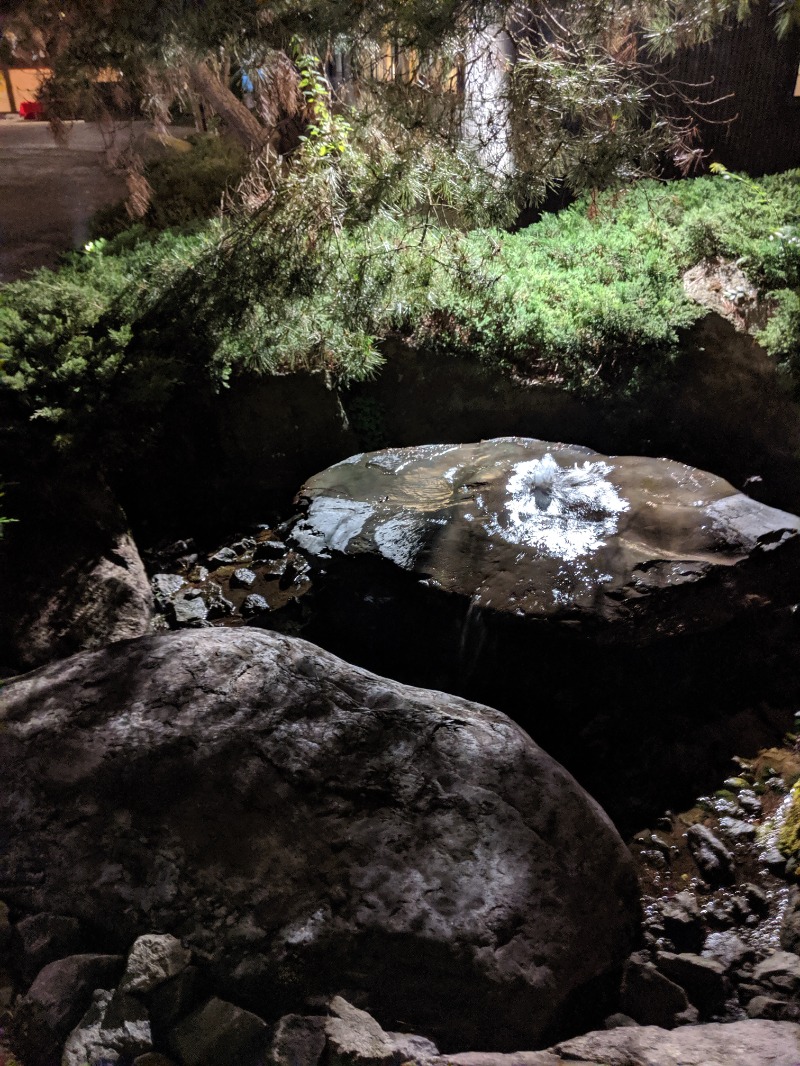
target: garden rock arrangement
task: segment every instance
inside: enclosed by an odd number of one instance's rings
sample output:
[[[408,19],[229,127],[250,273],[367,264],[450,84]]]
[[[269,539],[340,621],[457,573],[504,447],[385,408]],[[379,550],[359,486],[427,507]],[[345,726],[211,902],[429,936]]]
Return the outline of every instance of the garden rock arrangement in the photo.
[[[519,438],[501,438],[476,444],[395,449],[355,456],[310,479],[299,492],[308,514],[294,527],[293,540],[315,558],[374,555],[481,609],[588,630],[601,638],[641,643],[718,625],[782,593],[789,603],[800,587],[786,588],[785,567],[800,554],[800,519],[755,502],[718,477],[665,459],[602,456],[586,448]]]
[[[477,1047],[511,1050],[533,1045],[579,1010],[587,1018],[613,989],[638,931],[639,903],[632,859],[605,815],[568,774],[501,713],[444,694],[414,690],[353,668],[305,642],[264,632],[218,629],[143,638],[65,660],[7,685],[2,700],[0,896],[14,912],[57,914],[82,921],[112,954],[154,928],[172,933],[201,960],[217,996],[258,1014],[294,1011],[309,997],[352,989],[366,997],[382,1021],[414,1028],[454,1051]],[[117,999],[98,997],[91,1009],[87,1040],[99,1045],[106,1030],[137,1030],[140,1018]],[[142,974],[162,963],[136,948]],[[143,988],[129,974],[122,983],[126,996]]]

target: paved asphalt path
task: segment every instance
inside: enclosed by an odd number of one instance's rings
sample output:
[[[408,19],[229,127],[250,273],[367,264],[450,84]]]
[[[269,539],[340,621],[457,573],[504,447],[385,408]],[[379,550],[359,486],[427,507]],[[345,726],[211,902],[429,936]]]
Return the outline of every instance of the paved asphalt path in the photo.
[[[125,194],[125,182],[105,165],[107,138],[96,125],[82,122],[73,123],[66,145],[54,142],[48,123],[0,118],[0,283],[18,279],[36,267],[54,265],[62,251],[82,246],[88,238],[88,219],[99,207],[121,200]],[[118,138],[128,138],[131,131],[123,129],[118,132]]]

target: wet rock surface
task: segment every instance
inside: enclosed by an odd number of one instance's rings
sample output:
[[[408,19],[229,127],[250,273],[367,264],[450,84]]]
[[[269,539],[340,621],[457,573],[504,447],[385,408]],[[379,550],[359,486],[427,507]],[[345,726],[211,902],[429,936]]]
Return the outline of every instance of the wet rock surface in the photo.
[[[479,608],[598,631],[614,629],[614,639],[640,642],[713,627],[776,595],[780,568],[798,557],[800,519],[754,502],[719,477],[665,459],[603,456],[582,447],[517,438],[502,438],[471,445],[391,449],[352,457],[307,481],[299,493],[308,513],[293,529],[293,540],[313,557],[374,555],[425,579],[429,585],[462,597]]]
[[[637,927],[638,899],[631,859],[607,818],[571,777],[502,714],[446,695],[409,689],[349,666],[303,641],[242,629],[201,631],[146,638],[68,660],[7,685],[2,702],[0,826],[7,844],[0,860],[0,897],[23,912],[52,911],[90,920],[111,944],[156,927],[181,938],[212,976],[219,996],[255,1013],[283,1014],[314,994],[360,987],[388,1029],[401,1022],[452,1048],[532,1046],[577,1009],[584,1020],[603,1002],[602,982],[613,988],[614,972],[629,953]]]

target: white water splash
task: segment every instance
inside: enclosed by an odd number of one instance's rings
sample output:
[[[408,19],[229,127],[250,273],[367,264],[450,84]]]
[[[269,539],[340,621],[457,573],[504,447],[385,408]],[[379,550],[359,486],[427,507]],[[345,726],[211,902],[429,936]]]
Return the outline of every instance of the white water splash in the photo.
[[[587,462],[567,468],[560,466],[548,452],[543,458],[516,464],[507,485],[508,500],[502,514],[490,514],[487,529],[509,543],[535,549],[544,554],[570,562],[596,551],[608,538],[617,532],[619,515],[628,510],[630,506],[607,477],[612,468],[605,462]]]

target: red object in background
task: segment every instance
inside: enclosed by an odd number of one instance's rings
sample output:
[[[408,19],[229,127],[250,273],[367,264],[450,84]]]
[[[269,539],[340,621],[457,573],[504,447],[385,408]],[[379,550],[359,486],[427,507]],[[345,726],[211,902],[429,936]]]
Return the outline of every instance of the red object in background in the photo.
[[[19,114],[21,118],[29,120],[44,118],[44,109],[42,103],[35,101],[21,102],[19,109]]]

